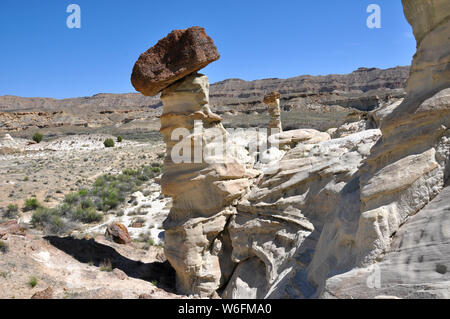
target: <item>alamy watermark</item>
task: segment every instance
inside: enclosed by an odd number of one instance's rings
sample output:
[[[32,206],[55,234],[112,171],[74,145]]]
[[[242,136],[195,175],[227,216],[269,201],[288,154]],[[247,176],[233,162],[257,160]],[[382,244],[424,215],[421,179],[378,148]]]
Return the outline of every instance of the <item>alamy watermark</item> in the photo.
[[[173,143],[169,156],[174,164],[189,163],[225,164],[238,163],[245,164],[249,156],[253,156],[264,153],[270,149],[279,149],[278,129],[274,128],[251,128],[247,129],[239,128],[229,128],[225,130],[222,127],[204,128],[202,121],[195,121],[193,130],[181,127],[174,129],[171,133],[170,139]],[[239,140],[252,140],[249,142],[239,142],[237,136],[243,136],[248,137]]]
[[[66,18],[66,24],[69,29],[75,29],[73,28],[80,29],[81,27],[81,9],[79,5],[75,4],[71,4],[67,6],[66,11],[66,12],[71,14]]]
[[[368,288],[373,289],[377,289],[381,288],[381,270],[379,266],[375,264],[368,267],[369,274],[366,280],[366,284]]]
[[[381,27],[381,7],[377,4],[371,4],[366,8],[367,13],[370,13],[366,21],[366,24],[369,29],[373,29],[375,28],[380,29]]]

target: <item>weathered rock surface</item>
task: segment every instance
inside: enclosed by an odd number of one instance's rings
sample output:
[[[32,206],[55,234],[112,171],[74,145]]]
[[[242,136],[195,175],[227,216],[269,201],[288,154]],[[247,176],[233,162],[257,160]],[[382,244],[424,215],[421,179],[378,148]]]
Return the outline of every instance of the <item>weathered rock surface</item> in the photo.
[[[236,209],[231,205],[245,193],[250,185],[249,178],[254,177],[253,172],[247,170],[247,163],[241,163],[234,152],[228,153],[227,150],[233,149],[233,145],[226,145],[222,142],[228,135],[221,123],[221,118],[210,111],[209,104],[209,84],[206,75],[192,74],[164,90],[161,96],[164,106],[163,114],[161,118],[161,130],[166,146],[165,170],[161,183],[163,194],[173,197],[173,206],[167,219],[164,223],[165,235],[165,255],[177,272],[177,287],[179,292],[204,296],[210,296],[222,285],[228,281],[234,267],[230,257],[231,249],[229,237],[226,226]],[[180,141],[180,134],[174,130],[184,129],[181,133],[186,132]]]
[[[281,94],[277,92],[271,92],[264,97],[264,103],[268,105],[268,111],[270,116],[269,129],[276,129],[278,132],[282,132],[281,114],[280,103]]]
[[[450,45],[448,38],[450,27],[448,1],[437,1],[427,2],[403,0],[406,17],[412,25],[418,41],[418,49],[414,59],[407,87],[407,95],[404,101],[378,114],[383,137],[373,149],[361,173],[361,218],[360,222],[361,236],[373,237],[373,244],[369,251],[365,252],[364,263],[371,262],[389,246],[390,238],[410,215],[414,215],[439,193],[448,177],[450,152],[450,75],[449,71],[450,55]],[[442,17],[441,11],[447,8],[447,17]],[[432,20],[424,19],[425,15]],[[437,22],[438,17],[443,18]]]
[[[408,218],[406,222],[397,232],[389,248],[378,263],[366,268],[358,268],[344,274],[335,276],[327,281],[323,298],[374,298],[381,295],[387,295],[399,298],[450,298],[450,187],[447,186],[423,209],[417,214]]]
[[[199,27],[193,27],[183,30],[175,30],[161,40],[154,46],[140,56],[135,65],[131,77],[131,81],[136,90],[147,96],[152,96],[157,94],[176,81],[181,79],[188,75],[201,69],[220,58],[219,54],[212,39],[208,36],[203,28]]]
[[[301,143],[286,153],[282,160],[273,167],[272,172],[268,167],[262,180],[238,204],[238,214],[233,217],[229,227],[233,250],[232,259],[238,265],[224,293],[224,298],[301,298],[313,296],[317,289],[308,285],[305,278],[323,229],[330,223],[336,226],[346,224],[351,227],[359,212],[359,198],[357,173],[363,159],[367,157],[371,148],[381,135],[379,130],[368,130],[339,139],[327,140],[313,144]],[[339,239],[340,245],[345,245],[352,240],[349,233],[348,238]],[[344,207],[348,209],[348,213],[337,214]],[[339,222],[334,220],[336,214]]]
[[[131,239],[127,229],[125,225],[115,222],[114,222],[109,225],[108,225],[106,229],[105,236],[112,238],[113,241],[120,244],[127,244],[131,243]]]
[[[316,144],[320,142],[330,140],[330,136],[328,133],[322,132],[312,129],[300,129],[294,130],[287,131],[272,135],[268,139],[269,144],[276,144],[280,146],[280,148],[284,148],[286,146],[293,147],[300,143],[307,144]]]
[[[233,218],[229,228],[233,249],[232,258],[238,265],[224,293],[226,298],[312,298],[321,296],[325,292],[324,297],[368,297],[375,298],[448,297],[449,291],[447,274],[448,258],[444,256],[447,249],[448,226],[445,215],[449,201],[448,188],[442,190],[450,174],[450,84],[449,67],[450,45],[448,38],[450,26],[448,0],[429,1],[403,0],[406,16],[412,25],[419,44],[407,86],[407,95],[404,100],[385,106],[372,114],[373,121],[381,127],[382,139],[379,130],[368,130],[347,135],[353,131],[361,130],[360,126],[337,129],[332,132],[345,137],[312,145],[299,145],[287,153],[273,172],[267,171],[259,184],[238,204],[238,213]],[[378,133],[369,138],[371,131]]]

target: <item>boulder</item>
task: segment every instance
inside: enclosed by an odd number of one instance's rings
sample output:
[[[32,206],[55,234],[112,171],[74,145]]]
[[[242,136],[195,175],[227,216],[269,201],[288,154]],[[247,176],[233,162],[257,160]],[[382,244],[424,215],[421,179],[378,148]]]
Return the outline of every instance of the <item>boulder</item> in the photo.
[[[110,238],[115,242],[121,244],[127,244],[131,243],[131,239],[127,229],[125,225],[115,222],[112,223],[108,225],[106,230],[105,235],[106,236]]]
[[[136,90],[147,96],[152,96],[157,94],[175,82],[203,68],[212,62],[218,60],[220,56],[212,39],[208,36],[203,28],[195,26],[190,28],[182,30],[175,30],[161,40],[154,46],[140,56],[135,65],[132,72],[131,81]]]

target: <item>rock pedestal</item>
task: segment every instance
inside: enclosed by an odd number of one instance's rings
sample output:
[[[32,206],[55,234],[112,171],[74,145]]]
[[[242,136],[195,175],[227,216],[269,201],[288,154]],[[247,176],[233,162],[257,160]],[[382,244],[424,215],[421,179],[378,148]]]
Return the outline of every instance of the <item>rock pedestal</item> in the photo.
[[[217,289],[227,282],[234,268],[231,258],[231,242],[226,226],[230,218],[235,212],[234,204],[248,189],[250,185],[249,177],[256,177],[252,170],[247,170],[247,163],[237,159],[251,159],[247,152],[227,140],[228,134],[221,123],[221,117],[211,112],[209,105],[209,82],[207,77],[196,72],[220,57],[211,38],[207,36],[204,29],[199,27],[194,27],[187,29],[174,31],[140,56],[133,69],[132,82],[135,88],[145,95],[155,95],[160,92],[163,105],[160,130],[166,144],[165,170],[161,180],[162,193],[173,198],[173,205],[168,217],[163,224],[165,231],[165,255],[176,271],[178,292],[184,294],[196,294],[206,298],[215,294]]]
[[[280,101],[281,95],[277,92],[271,92],[264,97],[264,103],[268,105],[268,110],[270,117],[269,128],[278,130],[278,133],[282,132]]]
[[[248,173],[244,164],[239,163],[234,154],[226,154],[230,147],[225,144],[227,133],[223,127],[219,116],[211,112],[209,105],[209,82],[206,76],[199,74],[193,74],[170,86],[163,91],[161,97],[164,106],[161,118],[161,132],[167,147],[165,162],[165,170],[161,180],[162,192],[173,198],[173,206],[167,219],[164,223],[165,235],[165,255],[177,273],[177,289],[179,293],[211,296],[231,275],[234,265],[231,260],[231,246],[228,233],[225,229],[229,219],[235,213],[235,209],[231,204],[243,195],[250,185]]]

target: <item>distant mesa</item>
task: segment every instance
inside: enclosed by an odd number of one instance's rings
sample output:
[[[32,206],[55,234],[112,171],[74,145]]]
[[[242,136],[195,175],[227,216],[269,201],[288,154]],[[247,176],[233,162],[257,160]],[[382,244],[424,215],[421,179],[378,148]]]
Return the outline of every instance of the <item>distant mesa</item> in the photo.
[[[182,30],[175,30],[162,39],[154,46],[140,56],[135,65],[132,72],[131,81],[136,90],[147,96],[154,96],[175,82],[205,67],[212,62],[218,60],[220,56],[212,39],[208,36],[203,28],[196,26]]]

